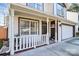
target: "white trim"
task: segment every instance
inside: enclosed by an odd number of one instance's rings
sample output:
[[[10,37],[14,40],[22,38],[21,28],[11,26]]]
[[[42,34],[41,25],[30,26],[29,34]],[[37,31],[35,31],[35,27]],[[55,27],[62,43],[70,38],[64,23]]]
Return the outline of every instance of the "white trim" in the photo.
[[[29,35],[31,35],[31,22],[29,22]]]
[[[47,40],[46,41],[48,45],[49,43],[49,26],[48,28],[49,24],[49,18],[47,18]]]
[[[9,18],[9,44],[10,46],[9,47],[11,56],[12,55],[14,55],[14,10],[12,9],[10,10],[9,11],[9,15],[10,13]]]
[[[24,19],[21,18],[20,20],[28,21],[35,22],[39,22],[35,20],[26,19],[28,18]]]
[[[38,29],[39,27],[37,22],[37,36],[39,34],[38,32],[39,30]]]
[[[57,42],[57,25],[58,27],[57,23],[57,19],[55,22],[55,42]]]

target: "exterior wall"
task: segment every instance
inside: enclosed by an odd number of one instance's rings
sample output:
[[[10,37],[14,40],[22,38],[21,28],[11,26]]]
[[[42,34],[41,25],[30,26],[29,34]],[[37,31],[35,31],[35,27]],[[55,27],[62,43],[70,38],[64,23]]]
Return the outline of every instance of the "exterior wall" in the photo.
[[[15,19],[14,22],[14,35],[18,35],[18,16],[14,16],[16,17],[13,19]]]
[[[26,6],[26,3],[18,3],[25,6]]]
[[[14,35],[17,35],[18,33],[18,16],[15,16],[14,19]],[[6,26],[9,27],[9,20],[7,18]]]
[[[44,3],[44,12],[48,14],[53,15],[54,11],[54,4],[52,3]]]
[[[74,12],[71,12],[67,11],[67,19],[74,22],[78,23],[78,13]]]
[[[67,12],[67,20],[74,21],[72,22],[78,23],[78,13],[74,12]],[[78,25],[75,26],[75,31],[78,32]]]
[[[41,11],[47,14],[54,15],[55,16],[59,16],[57,14],[57,10],[55,9],[59,8],[61,8],[56,6],[59,4],[55,3],[44,3],[44,11]],[[66,8],[64,7],[63,6],[64,10],[64,18],[67,18]],[[22,5],[26,7],[26,3],[20,3],[18,4]],[[27,6],[30,8],[32,7]],[[35,10],[37,10],[36,8]],[[40,11],[39,9],[38,11]],[[34,8],[33,7],[33,9],[34,9]]]
[[[78,25],[76,25],[75,28],[75,32],[78,32]]]
[[[14,35],[18,35],[18,17],[28,18],[33,19],[45,21],[47,21],[47,20],[43,18],[40,18],[30,15],[25,14],[27,15],[20,14],[22,15],[15,15],[15,16],[14,20],[15,18],[14,23]],[[49,30],[50,32],[50,29]],[[50,34],[50,33],[49,32],[49,34]]]
[[[53,7],[54,9],[54,4],[52,3],[44,3],[44,11],[42,12],[45,12],[47,14],[51,14],[52,15],[54,10]],[[19,3],[22,5],[26,6],[26,3]],[[31,8],[31,7],[30,6],[30,8]],[[38,9],[38,11],[39,11],[39,10]]]
[[[42,12],[45,12],[47,14],[51,14],[52,16],[53,12],[53,7],[54,9],[53,5],[55,4],[51,3],[44,3],[44,11]],[[21,5],[26,6],[26,3],[18,3]],[[29,8],[31,8],[30,6]],[[40,11],[39,9],[38,11]]]

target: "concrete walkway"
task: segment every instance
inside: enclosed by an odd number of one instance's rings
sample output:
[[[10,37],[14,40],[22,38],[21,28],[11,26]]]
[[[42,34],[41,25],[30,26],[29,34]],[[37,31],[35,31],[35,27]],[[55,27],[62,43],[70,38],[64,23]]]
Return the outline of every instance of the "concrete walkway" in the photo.
[[[67,39],[67,40],[60,42],[62,43],[57,43],[45,46],[34,49],[27,51],[25,51],[15,54],[15,56],[79,56],[79,38],[70,38],[72,39]]]

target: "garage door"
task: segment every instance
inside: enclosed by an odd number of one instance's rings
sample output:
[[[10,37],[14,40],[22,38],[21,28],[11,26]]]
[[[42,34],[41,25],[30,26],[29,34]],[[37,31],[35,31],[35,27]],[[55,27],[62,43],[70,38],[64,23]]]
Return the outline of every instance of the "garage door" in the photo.
[[[61,28],[62,31],[61,32],[62,36],[62,40],[72,37],[73,37],[73,26],[63,25],[62,26],[62,30]]]

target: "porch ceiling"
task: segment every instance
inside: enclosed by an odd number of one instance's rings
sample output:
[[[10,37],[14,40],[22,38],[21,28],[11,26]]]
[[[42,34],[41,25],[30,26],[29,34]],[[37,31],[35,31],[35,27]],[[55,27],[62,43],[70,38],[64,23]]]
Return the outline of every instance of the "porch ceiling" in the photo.
[[[41,19],[46,20],[46,18],[44,17],[39,17],[41,16],[31,14],[18,11],[15,11],[15,16],[24,17],[35,19]]]
[[[17,15],[18,13],[19,15],[19,11],[21,14],[28,14],[32,16],[40,17],[43,18],[47,18],[48,17],[50,19],[56,20],[67,23],[71,24],[75,24],[73,25],[77,24],[77,23],[70,21],[61,17],[56,16],[44,13],[45,12],[39,11],[38,11],[34,9],[20,5],[21,4],[10,4],[10,8],[15,10]]]

